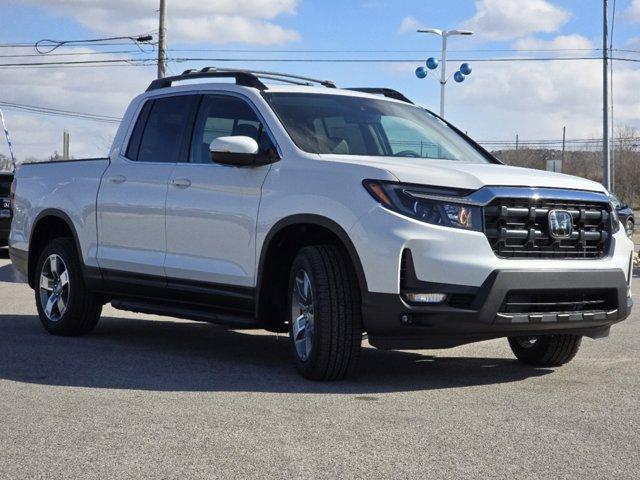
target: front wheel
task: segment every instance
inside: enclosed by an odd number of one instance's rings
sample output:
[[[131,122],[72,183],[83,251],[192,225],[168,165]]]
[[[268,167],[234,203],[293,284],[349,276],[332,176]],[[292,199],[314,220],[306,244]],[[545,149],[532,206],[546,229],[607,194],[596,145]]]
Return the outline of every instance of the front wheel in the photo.
[[[630,238],[632,238],[634,233],[634,224],[633,220],[629,219],[630,220],[627,220],[625,228],[626,230],[627,236]]]
[[[560,366],[572,360],[577,353],[581,344],[582,337],[577,335],[560,334],[562,335],[550,335],[530,337],[509,337],[508,341],[511,348],[517,359],[526,364],[537,366]]]
[[[334,380],[343,379],[355,370],[361,349],[362,329],[360,293],[356,277],[348,257],[342,249],[332,245],[306,247],[300,250],[293,262],[289,281],[289,328],[294,360],[300,373],[306,378],[314,380]]]
[[[80,335],[90,332],[97,325],[102,309],[102,304],[98,298],[86,289],[83,278],[79,258],[73,240],[69,238],[56,238],[48,243],[41,253],[36,266],[34,283],[35,289],[35,299],[40,319],[45,329],[50,333],[56,335]]]

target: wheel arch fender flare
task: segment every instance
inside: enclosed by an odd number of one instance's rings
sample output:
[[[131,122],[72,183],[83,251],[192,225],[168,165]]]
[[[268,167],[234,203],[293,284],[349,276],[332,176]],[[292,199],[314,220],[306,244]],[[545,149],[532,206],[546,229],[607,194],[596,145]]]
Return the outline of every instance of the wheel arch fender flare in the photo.
[[[81,248],[77,231],[73,222],[69,216],[64,211],[54,208],[46,208],[39,213],[35,218],[29,233],[29,251],[27,267],[28,269],[28,281],[30,286],[32,286],[34,269],[37,261],[36,252],[33,251],[33,244],[34,234],[41,223],[48,218],[56,218],[64,222],[71,233],[74,243],[79,256],[80,263],[84,270],[84,264],[82,257]]]
[[[311,225],[321,227],[333,233],[340,241],[347,251],[353,265],[360,289],[363,294],[368,291],[366,278],[362,264],[358,253],[351,239],[345,229],[335,221],[325,216],[313,214],[296,214],[284,218],[275,223],[268,232],[264,239],[261,246],[257,272],[256,285],[259,296],[263,279],[263,275],[266,259],[266,255],[273,240],[285,228],[297,225]]]

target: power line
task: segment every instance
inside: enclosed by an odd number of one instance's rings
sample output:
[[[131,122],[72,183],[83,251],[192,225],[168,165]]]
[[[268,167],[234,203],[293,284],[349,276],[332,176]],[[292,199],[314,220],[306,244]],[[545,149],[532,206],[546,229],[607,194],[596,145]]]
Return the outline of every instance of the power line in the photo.
[[[128,54],[136,54],[151,53],[149,52],[144,52],[133,50],[115,50],[117,51],[85,52],[55,53],[45,54],[32,53],[28,54],[14,54],[4,55],[0,54],[0,58],[12,58],[35,57],[39,57],[70,56],[105,55]]]
[[[82,112],[32,105],[10,102],[0,100],[0,106],[8,110],[13,110],[44,115],[56,116],[68,118],[73,118],[110,123],[119,123],[121,118],[111,116]]]
[[[34,43],[34,48],[38,54],[48,54],[61,47],[67,45],[92,45],[115,40],[129,40],[142,51],[142,48],[138,45],[141,43],[146,43],[152,41],[152,36],[148,34],[140,34],[142,35],[107,37],[90,39],[78,40],[61,40],[41,39]]]
[[[367,59],[357,58],[347,59],[327,58],[323,59],[311,58],[237,58],[215,57],[174,57],[167,60],[174,63],[193,62],[215,62],[219,63],[244,62],[258,62],[263,63],[267,62],[282,63],[402,63],[421,62],[422,59]],[[152,65],[157,64],[157,59],[153,58],[118,58],[120,59],[67,61],[43,62],[27,62],[5,63],[0,64],[0,68],[17,67],[29,67],[34,68],[46,66],[67,66],[113,64],[115,66],[127,64],[146,63]],[[567,61],[600,61],[600,57],[506,57],[502,58],[484,58],[472,60],[476,62],[544,62]],[[614,57],[610,60],[640,63],[640,59]],[[468,59],[449,59],[448,62],[462,62]]]
[[[401,59],[342,59],[330,58],[326,59],[308,58],[217,58],[175,57],[168,60],[175,62],[200,61],[219,62],[275,62],[294,63],[298,62],[319,63],[402,63],[421,62],[424,60],[419,58]],[[545,61],[578,61],[582,60],[591,61],[600,61],[601,57],[506,57],[504,58],[481,58],[472,60],[475,62],[515,62],[522,61],[526,62]],[[640,59],[618,58],[612,58],[612,60],[635,62],[640,62]],[[446,61],[455,63],[467,61],[469,60],[460,58],[458,59],[449,59]]]
[[[40,62],[2,63],[0,67],[27,67],[50,66],[82,65],[93,64],[99,65],[100,64],[111,64],[137,62],[154,62],[157,60],[153,58],[135,59],[137,58],[125,58],[121,59],[94,60],[66,61]]]
[[[330,49],[326,50],[318,49],[206,49],[168,49],[172,52],[207,52],[230,53],[440,53],[440,50],[417,49],[401,49],[397,50],[387,49]],[[596,48],[583,48],[569,49],[564,49],[451,49],[450,52],[463,53],[483,53],[506,52],[534,53],[539,52],[557,52],[584,51],[599,51],[602,49]]]
[[[33,48],[36,42],[31,42],[29,43],[0,43],[0,48]],[[130,46],[132,42],[103,42],[105,43],[93,44],[94,47],[113,46],[121,46],[125,45]],[[89,44],[78,42],[70,41],[61,47],[85,46]]]

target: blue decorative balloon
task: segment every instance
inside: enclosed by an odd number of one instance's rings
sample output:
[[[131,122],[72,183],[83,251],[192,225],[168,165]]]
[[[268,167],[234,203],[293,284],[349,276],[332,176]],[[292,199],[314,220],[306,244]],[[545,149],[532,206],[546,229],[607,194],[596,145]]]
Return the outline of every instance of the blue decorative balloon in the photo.
[[[428,70],[424,67],[421,66],[416,69],[415,73],[418,78],[423,79],[428,76]]]
[[[435,70],[438,67],[439,63],[438,59],[434,58],[435,57],[431,57],[427,59],[426,64],[427,68],[431,70]]]
[[[460,69],[459,69],[462,74],[466,76],[471,74],[472,70],[471,66],[467,63],[463,63],[460,67]]]
[[[458,83],[462,83],[465,79],[465,75],[460,71],[456,71],[454,75],[454,80]]]

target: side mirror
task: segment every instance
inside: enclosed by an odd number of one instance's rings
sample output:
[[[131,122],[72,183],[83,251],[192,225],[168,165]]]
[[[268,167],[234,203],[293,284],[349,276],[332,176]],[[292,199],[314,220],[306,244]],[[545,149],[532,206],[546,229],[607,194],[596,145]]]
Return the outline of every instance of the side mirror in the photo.
[[[225,137],[219,137],[213,140],[210,145],[210,155],[213,162],[225,165],[242,166],[257,166],[269,164],[273,161],[268,155],[259,155],[259,148],[258,144],[253,138],[246,136],[227,136]]]

